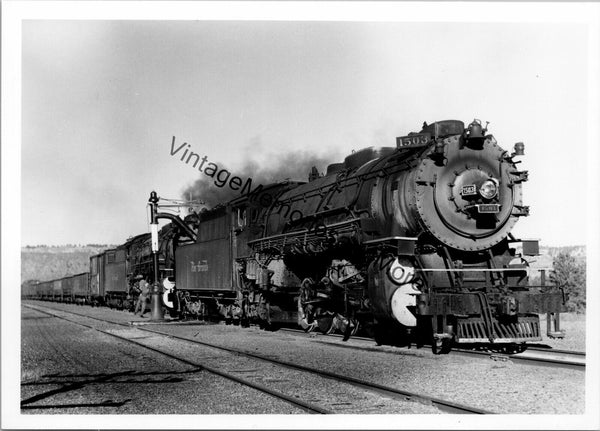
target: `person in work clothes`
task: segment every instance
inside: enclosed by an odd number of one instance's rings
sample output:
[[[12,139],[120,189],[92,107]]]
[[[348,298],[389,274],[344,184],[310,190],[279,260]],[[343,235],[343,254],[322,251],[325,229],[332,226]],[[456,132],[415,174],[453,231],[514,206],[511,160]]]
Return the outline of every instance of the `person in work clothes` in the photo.
[[[129,301],[130,299],[129,306],[129,310],[127,311],[134,312],[137,304],[137,298],[140,292],[139,287],[139,279],[141,279],[141,276],[135,276],[130,282],[130,286],[128,296]]]
[[[134,313],[134,316],[140,309],[140,317],[144,317],[143,316],[146,310],[146,302],[150,292],[149,289],[149,284],[145,280],[143,276],[138,283],[138,287],[140,292]]]

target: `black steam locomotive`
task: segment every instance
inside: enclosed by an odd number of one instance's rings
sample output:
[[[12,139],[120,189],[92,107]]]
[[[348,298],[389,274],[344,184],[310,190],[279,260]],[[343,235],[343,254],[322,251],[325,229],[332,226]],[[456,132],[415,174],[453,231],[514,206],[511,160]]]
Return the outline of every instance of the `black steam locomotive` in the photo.
[[[367,148],[347,156],[343,163],[330,164],[324,177],[313,168],[308,182],[285,181],[263,186],[184,221],[167,213],[155,213],[155,217],[172,219],[168,235],[161,235],[161,249],[175,253],[170,261],[163,251],[163,276],[172,262],[177,293],[165,294],[166,304],[202,318],[215,313],[245,326],[254,321],[267,328],[294,322],[308,331],[341,332],[346,338],[362,330],[374,336],[378,343],[397,344],[429,341],[436,353],[447,352],[454,343],[479,343],[522,350],[526,342],[542,340],[538,313],[551,313],[555,318],[554,332],[558,334],[558,314],[563,308],[563,297],[555,287],[547,284],[543,273],[538,286],[532,285],[526,256],[538,255],[537,241],[515,239],[510,233],[517,220],[530,212],[522,201],[522,183],[527,180],[527,172],[520,170],[514,158],[523,154],[523,143],[516,143],[512,154],[502,149],[477,119],[465,127],[462,121],[448,120],[423,125],[420,132],[397,138],[395,147]],[[126,257],[135,261],[135,252]]]

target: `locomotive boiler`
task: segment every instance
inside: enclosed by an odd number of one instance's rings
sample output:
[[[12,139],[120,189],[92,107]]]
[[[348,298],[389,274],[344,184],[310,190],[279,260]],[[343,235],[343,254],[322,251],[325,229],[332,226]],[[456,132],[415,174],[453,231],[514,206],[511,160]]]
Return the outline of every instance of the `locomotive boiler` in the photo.
[[[538,313],[560,313],[563,297],[549,285],[530,286],[526,256],[538,254],[536,241],[519,241],[509,233],[519,218],[529,214],[522,201],[522,185],[528,173],[519,169],[515,156],[523,155],[523,143],[516,143],[513,154],[503,150],[477,119],[465,127],[462,121],[448,120],[424,125],[421,131],[397,138],[396,147],[367,148],[347,156],[343,163],[330,164],[324,177],[313,170],[307,183],[285,181],[256,189],[243,197],[200,214],[197,243],[176,251],[178,288],[193,292],[192,298],[229,297],[242,320],[256,319],[269,326],[275,322],[296,321],[306,330],[341,331],[347,338],[361,327],[374,335],[380,344],[430,340],[436,352],[448,351],[453,343],[489,343],[521,348],[526,341],[541,340]]]

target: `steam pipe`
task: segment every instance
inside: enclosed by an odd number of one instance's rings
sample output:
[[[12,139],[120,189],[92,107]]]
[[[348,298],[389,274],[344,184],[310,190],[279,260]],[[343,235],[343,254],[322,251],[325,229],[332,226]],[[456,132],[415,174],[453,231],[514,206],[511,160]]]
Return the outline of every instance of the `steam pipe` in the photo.
[[[155,215],[156,219],[167,219],[171,221],[184,231],[186,236],[187,236],[194,241],[196,241],[196,233],[185,224],[179,217],[169,213],[163,213],[157,212]]]

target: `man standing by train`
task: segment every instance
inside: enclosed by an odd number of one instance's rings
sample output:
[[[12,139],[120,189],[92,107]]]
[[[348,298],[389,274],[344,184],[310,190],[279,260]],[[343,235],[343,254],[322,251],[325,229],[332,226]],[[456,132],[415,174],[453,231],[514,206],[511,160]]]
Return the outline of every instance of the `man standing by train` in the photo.
[[[138,313],[138,309],[140,309],[140,317],[144,317],[143,316],[146,310],[147,303],[147,299],[150,293],[149,289],[149,285],[145,279],[142,275],[138,285],[140,292],[134,313],[134,315]]]

